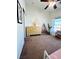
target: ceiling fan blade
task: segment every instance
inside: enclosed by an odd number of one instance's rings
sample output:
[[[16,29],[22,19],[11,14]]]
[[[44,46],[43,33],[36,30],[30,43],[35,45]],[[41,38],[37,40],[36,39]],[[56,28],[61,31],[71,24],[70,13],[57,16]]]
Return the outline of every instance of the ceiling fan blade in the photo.
[[[55,9],[58,7],[55,5],[52,7]]]
[[[46,10],[48,7],[53,6],[54,10],[55,9],[57,8],[56,4],[58,1],[61,5],[61,0],[55,0],[57,1],[53,0],[49,0],[49,4],[44,8]]]
[[[58,0],[56,1],[60,1],[62,0]]]
[[[49,6],[48,4],[44,9],[46,10]]]

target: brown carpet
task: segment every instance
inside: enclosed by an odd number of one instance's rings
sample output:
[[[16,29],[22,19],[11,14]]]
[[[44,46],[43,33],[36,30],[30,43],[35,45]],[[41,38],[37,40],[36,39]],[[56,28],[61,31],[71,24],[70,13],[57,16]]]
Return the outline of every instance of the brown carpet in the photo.
[[[21,55],[20,59],[43,59],[44,50],[48,50],[46,51],[50,54],[57,50],[57,49],[61,48],[61,40],[58,39],[50,35],[39,35],[37,36],[31,36],[26,38],[24,47]]]

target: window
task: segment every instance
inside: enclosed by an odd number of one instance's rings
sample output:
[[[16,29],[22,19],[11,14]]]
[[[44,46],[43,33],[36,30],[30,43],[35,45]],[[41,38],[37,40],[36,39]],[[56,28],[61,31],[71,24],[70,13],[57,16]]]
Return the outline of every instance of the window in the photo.
[[[54,27],[54,31],[55,31],[59,30],[60,32],[61,28],[61,19],[55,19],[53,29]]]
[[[55,33],[57,30],[61,31],[61,18],[57,18],[54,20],[52,20],[52,28],[50,29],[50,33],[51,32]]]

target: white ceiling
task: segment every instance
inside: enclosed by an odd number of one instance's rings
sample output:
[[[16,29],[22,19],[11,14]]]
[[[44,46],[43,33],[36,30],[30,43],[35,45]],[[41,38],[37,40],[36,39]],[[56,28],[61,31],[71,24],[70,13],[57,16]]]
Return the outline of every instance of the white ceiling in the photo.
[[[56,16],[57,17],[57,16],[61,16],[61,7],[60,6],[56,9],[54,10],[53,7],[48,8],[46,10],[44,9],[46,7],[46,5],[48,5],[48,3],[47,2],[40,2],[40,0],[25,0],[26,11],[29,7],[30,9],[36,9],[39,10],[41,12],[45,13],[45,14],[48,14],[49,16],[52,17],[54,14],[58,13],[58,15]],[[27,12],[27,11],[26,12]]]
[[[38,8],[43,10],[46,6],[47,4],[48,6],[48,2],[40,2],[40,0],[25,0],[26,7],[27,6],[29,6]],[[51,7],[47,9],[52,9],[53,11],[53,7]]]

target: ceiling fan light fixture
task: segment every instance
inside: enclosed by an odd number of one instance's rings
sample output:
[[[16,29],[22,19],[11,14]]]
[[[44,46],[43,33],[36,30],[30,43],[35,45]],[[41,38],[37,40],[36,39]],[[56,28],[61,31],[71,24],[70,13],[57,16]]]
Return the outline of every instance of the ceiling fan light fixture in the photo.
[[[50,1],[49,7],[52,7],[57,3],[53,1],[51,3]]]

